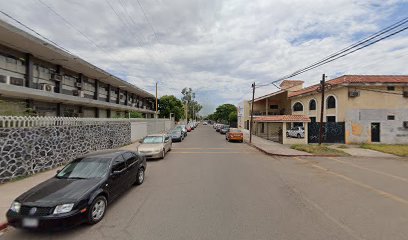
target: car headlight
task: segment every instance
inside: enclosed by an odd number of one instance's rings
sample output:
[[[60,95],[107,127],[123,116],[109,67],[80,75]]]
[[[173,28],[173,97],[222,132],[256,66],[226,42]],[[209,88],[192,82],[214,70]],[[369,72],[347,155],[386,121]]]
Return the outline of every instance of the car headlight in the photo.
[[[21,208],[21,203],[14,201],[13,201],[11,205],[10,210],[13,211],[17,213],[19,213]]]
[[[65,204],[57,205],[53,213],[54,214],[58,214],[67,213],[71,211],[74,205],[74,203],[68,203],[70,204]]]

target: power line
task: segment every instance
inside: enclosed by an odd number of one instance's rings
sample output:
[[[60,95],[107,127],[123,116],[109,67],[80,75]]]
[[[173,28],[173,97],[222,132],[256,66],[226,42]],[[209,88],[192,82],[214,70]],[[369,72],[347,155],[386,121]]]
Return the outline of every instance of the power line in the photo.
[[[157,36],[157,33],[152,23],[150,22],[146,12],[139,0],[138,0],[139,8],[140,8],[146,22],[150,27],[153,32],[153,35],[155,39],[156,43],[159,43],[159,40]],[[123,3],[126,0],[118,0],[120,4],[125,11],[125,12],[131,20],[134,25],[137,26],[136,22],[133,19],[132,15],[128,12]],[[174,80],[174,76],[171,73],[171,72],[166,69],[165,70],[165,71],[168,75],[170,78]],[[153,52],[152,53],[156,52],[156,50],[153,45],[151,47]],[[165,64],[162,60],[163,68],[166,68]],[[159,49],[160,53],[161,52],[165,50]],[[144,36],[142,36],[145,40]],[[133,3],[132,6],[134,7]]]
[[[84,33],[73,25],[73,24],[60,14],[54,9],[50,6],[41,0],[37,0],[52,12],[59,17],[69,26],[80,34],[86,39],[94,46],[98,49],[102,51],[106,50],[105,49],[97,44]],[[119,64],[122,68],[126,69],[127,68],[123,65],[118,61],[118,62],[115,63]],[[117,60],[114,56],[109,53],[104,52],[108,55],[113,58]]]
[[[144,9],[142,5],[139,0],[137,0],[139,6],[142,11],[143,14],[146,21],[149,25],[154,34],[155,37],[157,42],[158,42],[158,39],[156,31],[152,24],[152,22],[151,24]]]
[[[265,84],[261,84],[256,87],[262,87],[270,85],[281,81],[298,75],[306,72],[321,66],[346,56],[357,51],[372,45],[376,43],[399,33],[408,29],[408,27],[404,27],[401,29],[396,29],[399,27],[407,23],[408,23],[408,17],[405,18],[383,29],[378,32],[367,37],[343,49],[324,58],[323,59],[303,68],[269,83]],[[383,37],[379,38],[382,35],[395,29],[396,30]]]
[[[1,10],[0,9],[0,13],[1,13],[7,17],[18,23],[20,25],[26,28],[37,35],[49,42],[53,44],[57,47],[58,47],[63,50],[72,55],[76,55],[72,53],[72,52],[65,48],[60,45],[52,40],[44,36],[40,33],[26,25],[20,21],[8,14]]]
[[[140,44],[136,34],[132,31],[130,31],[131,27],[132,24],[121,17],[120,15],[111,4],[108,0],[105,0],[109,6],[118,18],[123,22],[131,36],[135,38],[137,43],[138,43],[139,47],[143,49],[146,53],[150,60],[156,64],[156,66],[160,68],[159,64],[155,61],[151,55],[147,53],[147,52],[143,47],[141,42],[140,40]],[[136,24],[131,15],[127,12],[126,8],[120,0],[119,2],[120,4],[124,10],[124,14],[122,15],[127,15],[131,21],[136,27]],[[163,66],[161,68],[164,74],[167,74],[170,78],[174,80],[171,74],[165,69],[163,69],[164,65],[162,62]],[[154,57],[154,50],[152,47],[152,54]],[[149,47],[147,44],[147,48],[149,48]]]

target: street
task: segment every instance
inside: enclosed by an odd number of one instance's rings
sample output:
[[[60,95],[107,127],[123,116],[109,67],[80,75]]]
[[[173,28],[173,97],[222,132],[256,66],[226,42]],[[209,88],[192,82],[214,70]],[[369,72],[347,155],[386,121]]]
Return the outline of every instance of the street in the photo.
[[[374,159],[343,157],[270,157],[243,143],[227,143],[223,137],[210,126],[199,126],[181,143],[173,143],[173,149],[163,160],[149,161],[144,184],[130,190],[109,206],[105,217],[100,223],[93,226],[82,225],[66,231],[48,233],[17,230],[10,227],[0,238],[5,239],[133,239],[155,240],[164,239],[185,240],[200,239],[300,239],[304,240],[351,239],[408,239],[408,162],[394,159]]]

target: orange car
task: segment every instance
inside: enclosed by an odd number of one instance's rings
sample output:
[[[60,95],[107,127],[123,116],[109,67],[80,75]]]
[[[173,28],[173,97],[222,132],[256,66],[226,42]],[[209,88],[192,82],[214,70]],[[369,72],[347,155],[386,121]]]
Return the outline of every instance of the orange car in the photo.
[[[230,127],[229,132],[226,133],[226,139],[229,143],[231,141],[236,141],[243,142],[243,135],[242,131],[236,128],[231,128]]]

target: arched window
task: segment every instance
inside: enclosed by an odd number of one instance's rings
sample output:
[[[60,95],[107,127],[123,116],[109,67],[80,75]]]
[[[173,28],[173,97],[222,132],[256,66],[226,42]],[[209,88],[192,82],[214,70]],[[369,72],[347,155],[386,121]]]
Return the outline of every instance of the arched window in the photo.
[[[316,102],[313,98],[311,101],[310,99],[309,106],[309,110],[316,110]]]
[[[336,108],[336,100],[334,96],[329,96],[327,99],[327,107],[328,109],[332,108]]]
[[[298,102],[296,102],[293,106],[293,111],[303,111],[303,107],[302,103]]]

